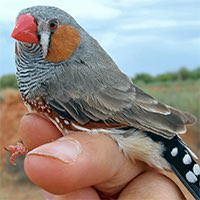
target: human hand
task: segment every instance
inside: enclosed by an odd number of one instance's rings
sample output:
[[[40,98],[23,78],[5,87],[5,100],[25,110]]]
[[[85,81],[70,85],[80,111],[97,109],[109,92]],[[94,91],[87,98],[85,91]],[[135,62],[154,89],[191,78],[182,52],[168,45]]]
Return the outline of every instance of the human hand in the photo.
[[[19,130],[22,136],[23,141],[30,151],[25,160],[24,164],[25,172],[31,181],[48,192],[44,194],[47,199],[66,200],[101,200],[103,195],[105,200],[110,198],[120,200],[133,199],[135,200],[140,199],[171,199],[175,200],[184,198],[178,187],[170,179],[139,161],[132,162],[125,158],[123,154],[119,149],[116,143],[108,136],[101,134],[93,135],[81,132],[72,132],[67,136],[63,137],[56,127],[48,120],[36,114],[28,114],[23,117],[21,121]]]

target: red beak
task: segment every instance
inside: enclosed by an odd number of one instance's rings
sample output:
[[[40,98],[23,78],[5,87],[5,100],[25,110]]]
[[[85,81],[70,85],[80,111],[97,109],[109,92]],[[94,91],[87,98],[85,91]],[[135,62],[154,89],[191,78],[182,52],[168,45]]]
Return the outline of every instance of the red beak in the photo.
[[[30,43],[38,43],[38,38],[36,32],[37,34],[37,24],[35,22],[34,17],[30,14],[23,14],[25,15],[21,15],[17,18],[16,25],[11,35],[13,38],[19,41]]]

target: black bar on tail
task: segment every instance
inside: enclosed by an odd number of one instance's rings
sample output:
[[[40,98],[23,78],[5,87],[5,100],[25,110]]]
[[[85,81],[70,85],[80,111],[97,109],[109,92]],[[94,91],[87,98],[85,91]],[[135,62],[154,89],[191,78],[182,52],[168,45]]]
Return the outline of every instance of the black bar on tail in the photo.
[[[158,142],[162,142],[165,148],[164,153],[163,151],[163,156],[168,162],[171,167],[172,171],[176,174],[185,186],[190,192],[194,197],[195,199],[200,200],[200,168],[199,164],[197,164],[193,158],[193,154],[180,138],[176,136],[171,139],[167,139],[157,135],[151,133],[147,133],[147,135],[151,137],[154,141]]]

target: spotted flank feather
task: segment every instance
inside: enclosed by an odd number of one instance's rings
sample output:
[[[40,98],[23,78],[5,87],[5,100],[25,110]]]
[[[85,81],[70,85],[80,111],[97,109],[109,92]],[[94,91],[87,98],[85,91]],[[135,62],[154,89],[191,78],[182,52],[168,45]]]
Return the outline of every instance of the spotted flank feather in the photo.
[[[165,148],[163,153],[163,157],[167,160],[170,166],[172,171],[176,174],[185,186],[197,200],[200,199],[200,165],[195,161],[196,157],[196,156],[185,144],[180,137],[176,136],[173,139],[169,140],[149,133],[149,135],[153,140],[158,142],[158,141],[162,142]]]

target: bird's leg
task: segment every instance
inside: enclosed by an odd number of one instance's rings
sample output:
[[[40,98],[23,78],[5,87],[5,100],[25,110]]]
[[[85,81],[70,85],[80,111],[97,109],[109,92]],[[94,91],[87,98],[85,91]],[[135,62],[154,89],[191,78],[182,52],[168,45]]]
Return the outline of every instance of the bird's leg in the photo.
[[[18,156],[22,155],[26,155],[28,153],[28,149],[25,147],[23,143],[19,142],[18,141],[16,145],[10,145],[7,147],[5,147],[5,150],[11,153],[10,162],[12,165],[16,165],[15,161]]]

